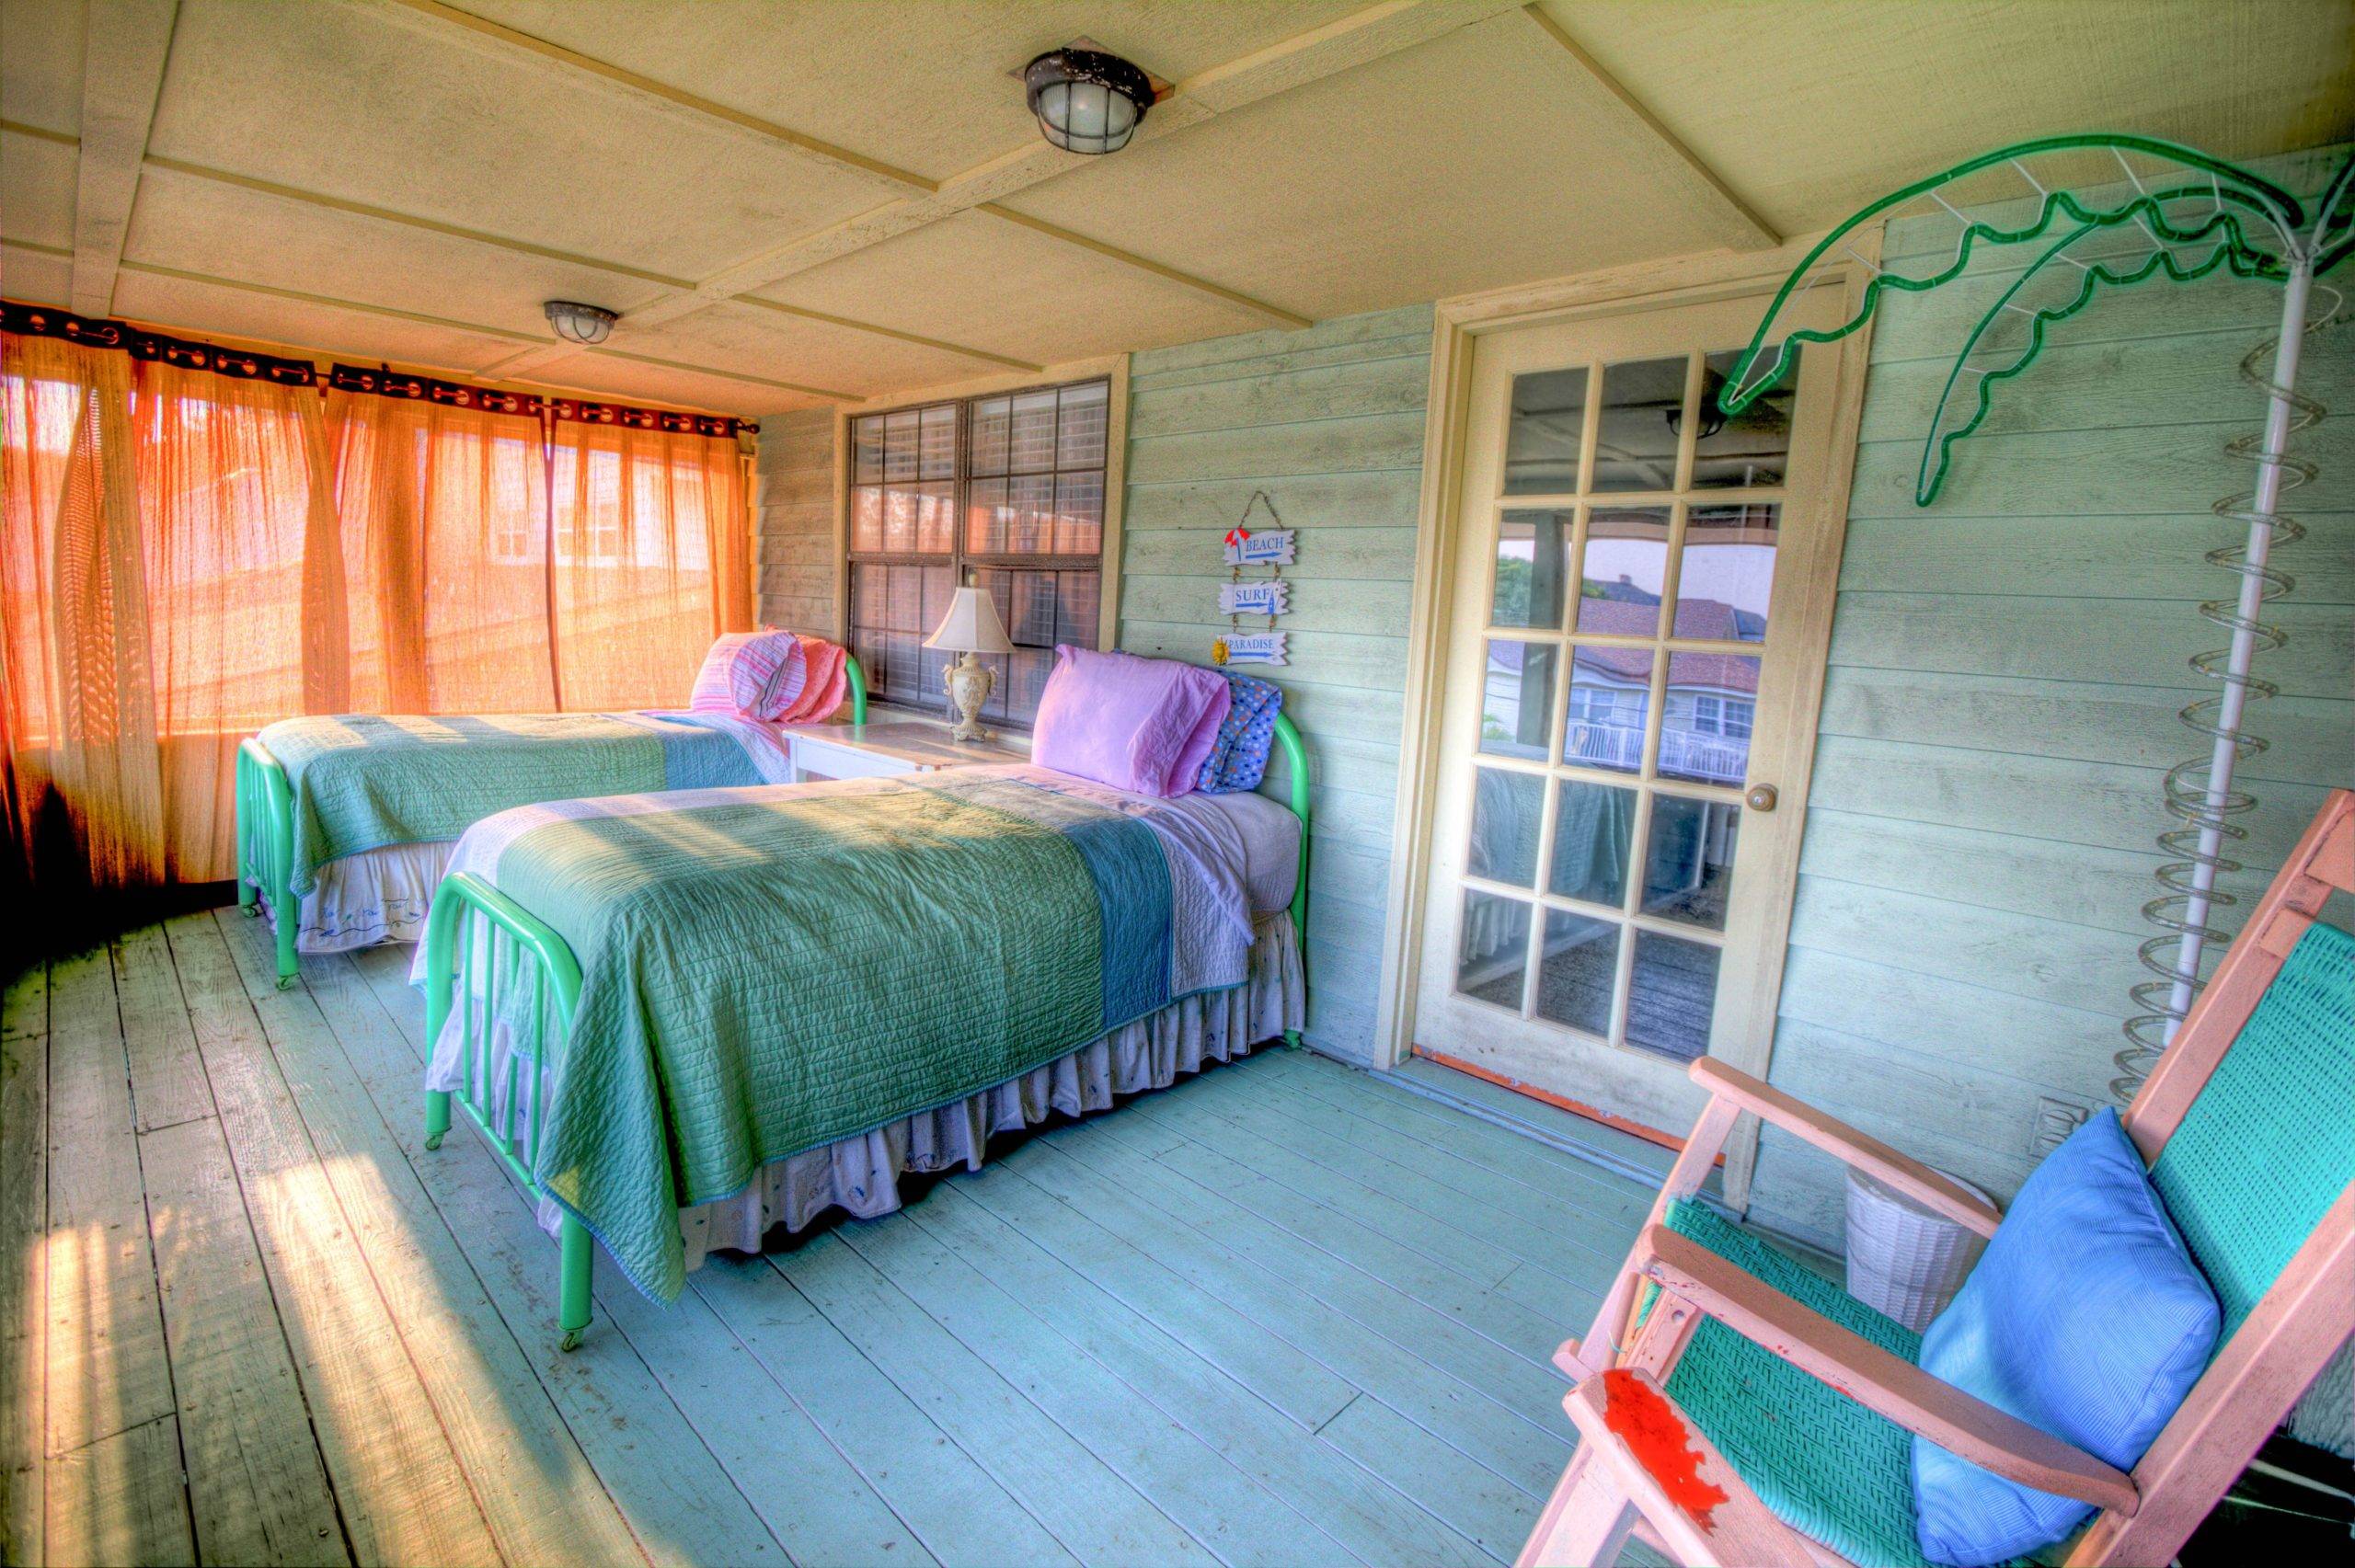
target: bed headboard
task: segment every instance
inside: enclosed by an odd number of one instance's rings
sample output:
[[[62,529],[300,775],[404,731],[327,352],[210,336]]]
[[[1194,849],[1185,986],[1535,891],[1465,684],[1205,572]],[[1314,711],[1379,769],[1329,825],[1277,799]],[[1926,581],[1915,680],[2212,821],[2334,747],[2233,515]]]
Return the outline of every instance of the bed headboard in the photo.
[[[1301,824],[1298,876],[1292,908],[1296,940],[1300,943],[1304,970],[1305,967],[1305,912],[1307,908],[1311,814],[1311,777],[1304,741],[1292,719],[1279,709],[1274,721],[1274,740],[1285,757],[1288,773],[1289,807]]]
[[[862,668],[856,656],[845,650],[844,661],[851,708],[851,722],[862,725],[866,722],[867,707],[867,689]]]

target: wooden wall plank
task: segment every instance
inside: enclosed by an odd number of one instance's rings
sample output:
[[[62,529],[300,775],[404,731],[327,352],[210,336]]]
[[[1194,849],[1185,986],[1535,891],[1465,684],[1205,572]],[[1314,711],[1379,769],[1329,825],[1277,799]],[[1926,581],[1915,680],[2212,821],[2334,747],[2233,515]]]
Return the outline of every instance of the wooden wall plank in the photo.
[[[1300,335],[1252,334],[1133,357],[1120,637],[1123,650],[1200,661],[1229,622],[1216,613],[1215,585],[1232,577],[1223,559],[1223,536],[1238,522],[1299,532],[1291,612],[1278,625],[1289,635],[1289,664],[1259,672],[1285,689],[1287,708],[1307,742],[1315,773],[1309,925],[1304,949],[1312,974],[1307,1036],[1321,1048],[1359,1060],[1370,1059],[1395,811],[1406,649],[1418,528],[1431,308],[1419,306],[1322,324]],[[1277,768],[1264,788],[1278,793],[1287,782]]]
[[[2022,596],[2051,593],[2058,583],[2081,601],[2102,598],[2196,601],[2235,594],[2239,578],[2202,559],[2207,550],[2241,542],[2239,526],[2205,509],[2154,515],[2080,516],[2060,524],[2051,517],[1986,518],[1947,515],[1942,507],[1937,515],[1854,519],[1848,530],[1842,563],[1843,587],[1896,592]],[[2321,512],[2301,507],[2296,514],[2309,532],[2303,541],[2276,544],[2275,563],[2297,579],[2292,601],[2303,605],[2355,603],[2355,512]]]

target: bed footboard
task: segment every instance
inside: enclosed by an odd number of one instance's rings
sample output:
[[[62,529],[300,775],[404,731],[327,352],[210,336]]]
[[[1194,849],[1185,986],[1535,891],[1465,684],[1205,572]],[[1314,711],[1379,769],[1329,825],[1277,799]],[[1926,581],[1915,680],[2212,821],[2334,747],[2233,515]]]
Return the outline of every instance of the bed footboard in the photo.
[[[456,1091],[427,1091],[426,1149],[438,1149],[451,1125],[453,1098],[535,1201],[546,1196],[534,1176],[551,1052],[567,1036],[580,989],[580,967],[561,935],[480,878],[461,871],[443,878],[433,898],[426,933],[427,1050],[432,1057],[454,1008],[459,1018],[461,1077]],[[559,1346],[568,1352],[577,1348],[591,1321],[592,1237],[583,1224],[568,1211],[560,1221]],[[508,1025],[508,1050],[502,1071],[494,1047],[496,1026],[503,1017]],[[519,1103],[531,1108],[519,1131]]]
[[[239,907],[249,916],[260,916],[264,900],[275,920],[275,954],[279,990],[291,988],[299,971],[297,943],[301,916],[301,898],[290,889],[293,852],[293,791],[283,768],[255,738],[242,741],[236,756],[235,779]]]

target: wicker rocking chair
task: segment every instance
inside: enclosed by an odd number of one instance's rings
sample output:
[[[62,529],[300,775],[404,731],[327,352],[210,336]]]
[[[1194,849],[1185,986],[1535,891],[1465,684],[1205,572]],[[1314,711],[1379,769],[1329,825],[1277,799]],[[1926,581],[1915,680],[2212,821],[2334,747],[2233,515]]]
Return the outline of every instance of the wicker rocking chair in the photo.
[[[2355,891],[2355,792],[2331,793],[2122,1120],[2179,1232],[2223,1308],[2219,1348],[2201,1378],[2130,1475],[1938,1379],[1918,1368],[1919,1337],[1694,1202],[1694,1196],[1740,1114],[1754,1114],[1990,1237],[2002,1215],[1936,1173],[1759,1082],[1704,1059],[1692,1073],[1713,1094],[1585,1341],[1567,1341],[1556,1359],[1579,1384],[1565,1402],[1582,1439],[1520,1559],[1522,1565],[1611,1562],[1630,1532],[1686,1563],[1920,1563],[1909,1459],[1913,1433],[2013,1482],[2091,1503],[2098,1511],[2062,1556],[2068,1564],[2165,1563],[2172,1558],[2355,1327],[2355,938],[2315,917],[2333,890]]]

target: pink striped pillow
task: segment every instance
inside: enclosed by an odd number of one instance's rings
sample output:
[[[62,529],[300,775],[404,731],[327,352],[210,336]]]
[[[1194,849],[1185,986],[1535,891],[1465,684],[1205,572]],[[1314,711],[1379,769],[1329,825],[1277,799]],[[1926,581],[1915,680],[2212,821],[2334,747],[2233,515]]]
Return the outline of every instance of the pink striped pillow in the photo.
[[[718,638],[705,659],[690,697],[689,712],[729,713],[753,719],[775,720],[784,712],[788,701],[799,698],[806,680],[806,664],[801,644],[793,634],[768,629],[755,632],[726,634]]]
[[[807,671],[798,700],[779,716],[787,722],[818,722],[832,716],[843,703],[846,690],[845,649],[841,646],[813,635],[798,635]]]

